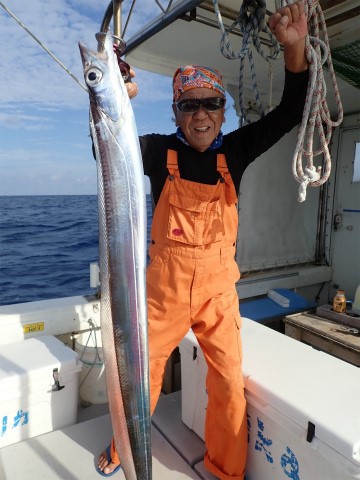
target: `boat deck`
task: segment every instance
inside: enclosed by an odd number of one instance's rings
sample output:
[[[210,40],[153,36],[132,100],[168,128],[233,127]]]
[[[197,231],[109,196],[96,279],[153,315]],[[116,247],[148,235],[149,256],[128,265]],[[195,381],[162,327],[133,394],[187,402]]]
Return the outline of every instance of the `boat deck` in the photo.
[[[102,477],[97,472],[95,466],[98,454],[104,449],[111,437],[111,428],[110,415],[106,413],[107,405],[96,405],[86,408],[80,408],[77,424],[55,431],[15,444],[0,449],[0,480],[98,480]],[[184,425],[181,419],[181,391],[161,397],[153,417],[152,438],[153,468],[153,480],[160,480],[215,480],[214,476],[205,471],[202,460],[205,449],[203,441],[193,432]],[[110,478],[116,480],[125,480],[125,474],[120,470]]]

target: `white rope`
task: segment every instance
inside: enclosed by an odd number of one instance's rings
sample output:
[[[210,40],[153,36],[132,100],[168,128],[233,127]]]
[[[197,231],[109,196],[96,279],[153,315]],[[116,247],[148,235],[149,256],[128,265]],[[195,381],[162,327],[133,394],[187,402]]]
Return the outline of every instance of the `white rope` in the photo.
[[[213,0],[214,8],[221,34],[220,46],[222,54],[229,59],[240,59],[239,90],[239,104],[241,116],[247,123],[251,123],[247,115],[247,110],[244,104],[244,90],[243,86],[244,80],[245,58],[248,58],[251,74],[252,85],[255,97],[255,101],[258,111],[262,117],[265,113],[261,101],[256,79],[256,75],[253,57],[251,49],[252,42],[258,52],[267,62],[271,63],[270,60],[274,60],[279,57],[280,49],[279,44],[265,22],[266,5],[264,0],[244,0],[239,13],[238,17],[229,28],[225,29],[218,4],[218,0]],[[243,36],[242,47],[240,51],[236,53],[232,48],[229,39],[229,34],[238,26]],[[259,36],[261,31],[268,35],[271,45],[269,54],[265,53],[262,47]]]
[[[293,158],[292,171],[295,179],[300,183],[298,201],[303,202],[306,198],[306,191],[308,186],[316,187],[325,183],[331,172],[331,158],[329,148],[333,129],[341,124],[343,117],[343,110],[332,61],[329,43],[324,16],[318,0],[304,0],[305,12],[307,16],[309,34],[306,38],[306,55],[309,65],[309,82],[302,120],[299,128],[297,142]],[[223,55],[229,59],[240,58],[239,97],[240,115],[249,123],[244,102],[243,80],[244,76],[244,60],[247,55],[250,65],[251,75],[256,104],[261,115],[265,114],[261,104],[256,79],[254,64],[250,47],[250,40],[254,45],[262,57],[272,65],[270,60],[277,58],[279,51],[279,47],[275,37],[271,33],[264,21],[265,13],[265,5],[264,0],[243,0],[238,19],[225,31],[217,0],[213,0],[214,7],[221,33],[220,49]],[[326,63],[329,70],[337,107],[337,120],[332,120],[326,100],[327,90],[322,66]],[[238,23],[243,36],[242,50],[235,54],[230,45],[228,35]],[[272,46],[271,55],[265,56],[260,44],[259,35],[261,30],[265,31],[269,36]],[[323,154],[323,165],[315,167],[313,157]],[[314,140],[315,130],[319,138],[320,148],[314,151]],[[277,0],[278,7],[292,3],[291,1]],[[303,168],[303,156],[307,158]]]
[[[305,0],[305,13],[307,14],[309,34],[306,39],[306,55],[309,65],[309,83],[302,121],[299,128],[297,142],[293,159],[292,170],[295,179],[300,183],[298,201],[303,202],[306,198],[306,190],[308,186],[317,187],[326,182],[331,172],[331,158],[329,148],[333,129],[341,124],[343,117],[343,110],[332,61],[329,43],[324,16],[319,3],[315,0]],[[326,99],[327,90],[322,67],[326,61],[330,74],[337,107],[337,120],[332,121]],[[323,166],[314,167],[313,158],[323,153]],[[315,129],[316,128],[321,147],[314,152],[313,148]],[[306,164],[303,169],[303,154],[306,158]]]

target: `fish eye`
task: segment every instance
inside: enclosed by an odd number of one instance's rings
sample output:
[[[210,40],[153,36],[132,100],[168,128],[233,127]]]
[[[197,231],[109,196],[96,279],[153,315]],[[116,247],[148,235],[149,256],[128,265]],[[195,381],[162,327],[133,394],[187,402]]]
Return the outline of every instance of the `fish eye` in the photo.
[[[91,68],[87,73],[86,77],[86,81],[89,86],[93,86],[97,85],[100,81],[102,77],[102,73],[99,69],[95,68]]]

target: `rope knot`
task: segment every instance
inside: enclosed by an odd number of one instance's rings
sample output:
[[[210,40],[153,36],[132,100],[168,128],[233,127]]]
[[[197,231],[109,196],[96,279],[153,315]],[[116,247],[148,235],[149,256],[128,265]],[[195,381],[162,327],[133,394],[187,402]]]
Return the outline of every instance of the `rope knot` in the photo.
[[[244,31],[250,22],[252,24],[253,28],[252,34],[259,32],[264,29],[265,24],[266,4],[264,0],[244,0],[239,13],[239,24],[240,28]]]
[[[306,193],[307,187],[308,185],[318,181],[320,180],[320,176],[321,166],[316,169],[314,165],[310,166],[305,166],[304,171],[303,177],[300,183],[298,200],[300,203],[305,201],[306,197]]]
[[[316,168],[313,164],[312,166],[306,166],[304,169],[304,178],[307,179],[308,179],[308,183],[312,183],[317,181],[320,179],[320,175],[321,167]]]

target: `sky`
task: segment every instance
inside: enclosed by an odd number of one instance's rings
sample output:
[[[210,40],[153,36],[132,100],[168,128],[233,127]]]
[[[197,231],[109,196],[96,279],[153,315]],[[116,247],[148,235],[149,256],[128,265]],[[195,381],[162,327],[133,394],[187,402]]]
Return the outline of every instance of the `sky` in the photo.
[[[0,90],[1,94],[0,127],[0,195],[60,195],[97,194],[95,162],[92,157],[88,118],[89,103],[87,94],[39,45],[0,5]],[[96,49],[95,33],[99,31],[109,0],[0,0],[83,84],[83,74],[78,42],[82,41],[91,48]],[[171,108],[171,78],[136,69],[136,79],[140,92],[132,102],[139,134],[154,133],[172,133],[175,129]],[[133,34],[162,12],[154,0],[139,0],[136,5],[124,40],[130,39]],[[230,106],[224,132],[235,129],[237,120]],[[124,1],[124,17],[126,18],[129,1]]]

